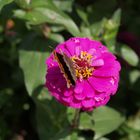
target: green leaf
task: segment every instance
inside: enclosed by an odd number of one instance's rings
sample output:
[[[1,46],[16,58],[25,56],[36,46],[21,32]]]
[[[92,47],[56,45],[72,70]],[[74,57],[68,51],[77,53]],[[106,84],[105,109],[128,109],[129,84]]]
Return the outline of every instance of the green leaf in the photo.
[[[101,20],[92,24],[91,23],[90,29],[94,40],[95,39],[100,40],[104,42],[111,52],[115,52],[116,38],[116,37],[120,23],[121,11],[120,9],[119,9],[115,11],[113,15],[110,19],[104,18]]]
[[[70,123],[72,123],[75,113],[75,109],[71,108],[67,108],[67,116]]]
[[[137,66],[139,61],[139,58],[137,54],[129,47],[125,45],[121,46],[121,57],[132,66]]]
[[[119,26],[120,25],[121,13],[121,9],[117,9],[119,10],[116,10],[112,17],[113,18],[111,18],[115,25],[116,23],[116,26]]]
[[[76,9],[77,13],[79,16],[83,21],[83,23],[84,21],[86,25],[89,25],[88,20],[88,16],[86,12],[85,13],[83,9],[82,8],[82,7],[77,6]]]
[[[12,2],[14,0],[0,0],[0,12],[2,8],[6,5]]]
[[[20,61],[20,66],[22,69],[24,74],[24,78],[26,87],[29,94],[30,95],[34,94],[33,93],[39,86],[44,85],[45,81],[46,68],[45,61],[47,57],[48,57],[50,53],[49,54],[50,49],[49,47],[50,43],[52,45],[54,44],[49,41],[45,41],[45,39],[38,37],[34,35],[29,35],[24,41],[23,39],[23,43],[22,43],[19,55]]]
[[[64,30],[64,29],[65,28],[60,25],[52,25],[51,28],[52,32],[60,32]]]
[[[102,36],[100,35],[102,35],[104,31],[104,27],[107,19],[105,18],[100,21],[92,24],[91,24],[89,28],[90,28],[91,33],[93,37],[93,39],[95,39],[99,40]]]
[[[113,109],[108,107],[102,107],[95,109],[93,112],[93,119],[95,124],[93,130],[94,128],[95,134],[95,138],[97,138],[104,135],[109,133],[113,131],[119,127],[124,121],[124,118],[120,113]]]
[[[81,37],[87,37],[92,38],[91,32],[90,29],[91,28],[85,27],[83,24],[80,29],[81,31]]]
[[[31,24],[35,25],[44,23],[46,22],[54,24],[58,24],[64,26],[72,35],[76,36],[80,36],[80,32],[78,28],[72,19],[66,14],[55,6],[52,2],[48,2],[48,3],[44,1],[44,4],[43,2],[38,4],[37,6],[37,2],[32,3],[31,7],[32,9],[33,10],[26,11],[22,10],[18,10],[14,11],[14,15],[19,18],[26,20]]]
[[[79,128],[82,129],[90,129],[94,131],[95,133],[95,134],[94,138],[96,139],[109,133],[113,131],[119,127],[123,122],[124,121],[124,117],[119,114],[121,113],[119,113],[113,109],[109,107],[100,107],[96,109],[95,109],[92,114],[82,113],[81,112],[80,124]]]
[[[128,121],[126,122],[128,127],[132,128],[133,130],[138,131],[140,132],[140,112],[139,110],[136,114],[136,115],[129,117]]]
[[[80,118],[80,123],[79,128],[83,130],[88,130],[89,129],[93,130],[94,123],[92,119],[92,116],[86,113],[81,113]]]
[[[115,50],[116,40],[116,36],[119,28],[121,15],[121,10],[119,9],[116,11],[115,11],[111,19],[107,20],[106,21],[104,27],[104,31],[103,38],[106,44],[110,50],[110,51],[114,52]]]
[[[77,136],[79,135],[75,132],[73,132],[73,133],[69,135],[62,139],[59,140],[87,140],[87,138],[81,136]]]
[[[68,1],[64,0],[59,1],[57,0],[53,0],[54,4],[59,8],[60,6],[62,10],[65,11],[71,12],[72,10],[72,5],[74,0],[66,0]]]
[[[135,69],[136,70],[131,71],[129,74],[130,81],[133,85],[140,77],[140,71]]]
[[[65,138],[66,136],[70,134],[69,124],[66,117],[66,109],[65,107],[54,100],[44,100],[40,101],[35,99],[36,107],[36,112],[37,128],[40,140],[57,140],[61,138]]]
[[[64,42],[64,37],[62,35],[54,33],[50,33],[48,37],[49,38],[53,40],[54,40],[54,41],[59,43]]]
[[[36,88],[44,83],[45,83],[45,74],[46,70],[44,66],[45,64],[45,60],[48,55],[50,54],[46,53],[45,53],[30,51],[31,52],[23,51],[24,50],[20,51],[20,65],[24,72],[25,82],[25,84],[27,88],[29,94],[32,95],[33,92]]]
[[[97,140],[109,140],[111,139],[104,137],[102,137]]]
[[[32,97],[34,98],[34,97],[39,100],[41,101],[44,100],[51,100],[53,98],[50,93],[49,93],[47,88],[43,86],[43,87],[38,88],[36,92],[34,93]]]

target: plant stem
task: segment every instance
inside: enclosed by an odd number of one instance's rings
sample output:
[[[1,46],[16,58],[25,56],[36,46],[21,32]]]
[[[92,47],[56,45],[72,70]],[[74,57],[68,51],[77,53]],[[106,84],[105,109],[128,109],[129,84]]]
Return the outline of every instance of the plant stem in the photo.
[[[72,123],[72,128],[75,129],[73,128],[78,128],[80,115],[80,109],[76,109],[75,112],[75,113]]]

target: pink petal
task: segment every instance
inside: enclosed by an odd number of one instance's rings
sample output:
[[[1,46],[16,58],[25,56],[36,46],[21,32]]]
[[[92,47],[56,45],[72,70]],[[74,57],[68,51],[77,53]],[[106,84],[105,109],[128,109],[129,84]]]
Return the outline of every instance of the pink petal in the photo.
[[[101,52],[102,53],[108,52],[108,50],[104,45],[100,45],[102,46],[99,46],[99,49]]]
[[[116,58],[114,54],[113,56],[113,54],[109,52],[106,52],[102,54],[102,58],[103,58],[105,62],[109,63],[110,62],[105,60],[107,59],[108,60],[115,60]]]
[[[78,100],[84,100],[86,96],[86,94],[84,94],[83,92],[79,94],[74,94],[74,97]]]
[[[88,80],[91,85],[99,92],[103,92],[108,90],[108,89],[112,87],[111,81],[110,83],[111,78],[100,78],[102,77],[98,78],[94,77],[90,77]]]
[[[87,51],[88,53],[88,51],[91,47],[91,41],[87,38],[82,38],[84,39],[80,39],[81,49],[83,51]]]
[[[95,105],[95,101],[92,99],[86,99],[82,101],[82,103],[83,107],[88,108],[93,107]]]
[[[91,84],[87,81],[85,81],[84,86],[83,93],[87,96],[85,97],[91,98],[95,96],[95,91],[93,87],[91,86],[93,85],[89,85]]]
[[[66,89],[63,94],[65,94],[63,95],[67,97],[72,95],[73,93],[73,91],[71,90]]]
[[[100,51],[95,49],[96,48],[92,48],[87,52],[92,55],[93,58],[92,59],[93,62],[94,60],[101,57],[101,52]]]
[[[73,99],[70,103],[70,106],[76,108],[81,108],[81,101],[78,100],[74,98]]]
[[[80,46],[76,46],[75,48],[75,52],[76,56],[79,56],[81,51]]]
[[[73,97],[72,96],[66,97],[62,96],[64,97],[61,97],[62,101],[67,103],[71,103],[73,99]]]
[[[101,67],[94,70],[93,73],[94,76],[104,77],[115,76],[113,75],[118,75],[120,70],[120,64],[116,61],[111,62],[113,63],[107,63],[109,64],[105,63],[106,64]]]
[[[94,40],[91,41],[92,48],[95,48],[97,50],[102,46],[101,42]]]
[[[106,97],[104,96],[104,97],[102,97],[102,98],[100,97],[100,98],[98,97],[100,100],[97,101],[97,99],[95,98],[96,102],[95,105],[96,107],[102,106],[102,105],[106,105],[110,99],[110,96],[107,96]],[[101,99],[100,98],[101,98]]]
[[[51,53],[50,57],[47,59],[45,63],[47,64],[48,68],[55,67],[53,66],[58,66],[58,64],[54,59],[53,53]]]
[[[75,54],[75,49],[76,45],[74,41],[69,40],[65,42],[65,50],[67,50],[71,56],[74,56]]]
[[[76,87],[74,88],[74,92],[78,94],[82,93],[84,86],[83,88],[83,83],[78,81],[77,80]]]
[[[103,66],[104,64],[104,60],[102,59],[96,59],[98,60],[93,60],[92,65],[93,66]]]

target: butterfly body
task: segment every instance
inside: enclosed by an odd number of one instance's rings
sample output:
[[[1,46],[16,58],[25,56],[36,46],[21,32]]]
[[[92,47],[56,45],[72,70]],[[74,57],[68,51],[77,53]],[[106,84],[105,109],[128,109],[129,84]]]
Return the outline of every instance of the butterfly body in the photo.
[[[58,62],[60,69],[63,74],[65,78],[67,83],[67,86],[69,89],[72,84],[74,87],[77,79],[76,76],[76,74],[72,60],[64,53],[61,53],[61,54],[55,51],[53,53],[56,61]]]

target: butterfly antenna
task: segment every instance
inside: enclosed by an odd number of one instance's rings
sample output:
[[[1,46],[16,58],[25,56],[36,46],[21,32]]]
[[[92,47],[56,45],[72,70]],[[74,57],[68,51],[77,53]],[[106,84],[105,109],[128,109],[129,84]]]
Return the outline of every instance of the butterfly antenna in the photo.
[[[63,53],[62,49],[59,49],[60,53],[63,55],[64,55],[64,51]]]
[[[54,48],[52,46],[48,46],[48,48],[50,48],[53,52]]]

